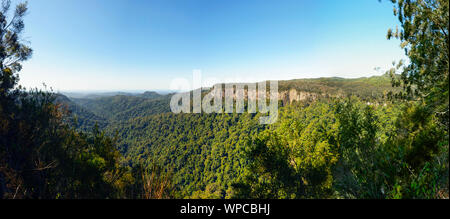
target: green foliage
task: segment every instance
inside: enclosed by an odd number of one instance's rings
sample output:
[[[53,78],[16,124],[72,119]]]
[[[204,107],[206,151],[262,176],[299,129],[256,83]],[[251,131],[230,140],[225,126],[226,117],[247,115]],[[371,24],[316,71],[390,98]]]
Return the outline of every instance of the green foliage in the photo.
[[[141,97],[142,96],[130,96],[120,95],[109,97],[104,97],[92,99],[73,99],[73,102],[78,106],[104,119],[109,120],[109,122],[122,121],[126,121],[133,118],[142,117],[163,113],[170,112],[170,106],[169,108],[170,99],[170,95],[162,96],[156,96],[151,93],[147,93]]]
[[[3,195],[7,198],[110,198],[117,196],[117,189],[114,185],[120,178],[122,170],[118,165],[120,155],[116,149],[112,140],[96,129],[89,133],[77,132],[63,122],[63,112],[53,104],[54,98],[52,94],[38,91],[20,92],[20,96],[14,100],[19,103],[9,107],[14,107],[14,114],[1,114],[1,120],[2,128],[0,133],[1,177],[6,187]]]
[[[77,104],[65,96],[60,94],[55,94],[55,104],[59,105],[64,111],[67,111],[70,116],[66,117],[66,122],[70,124],[74,127],[76,127],[80,130],[85,131],[91,131],[97,125],[100,129],[104,129],[108,123],[107,119],[104,118],[93,113],[82,106]]]
[[[129,198],[144,199],[164,199],[173,198],[173,194],[175,190],[174,186],[172,182],[173,172],[167,172],[160,166],[153,163],[146,163],[142,162],[136,164],[132,167],[130,172],[132,181],[131,183],[126,184],[124,190],[126,194],[125,197]]]
[[[402,171],[397,174],[396,182],[397,188],[394,197],[399,196],[403,198],[442,198],[448,195],[448,166],[449,162],[448,157],[448,130],[442,130],[433,113],[427,110],[427,106],[423,104],[415,104],[409,103],[403,108],[403,112],[397,121],[396,128],[395,137],[391,137],[387,143],[387,147],[390,149],[392,154],[397,156],[401,162],[392,167]]]
[[[219,198],[227,198],[231,182],[238,177],[245,163],[240,159],[246,139],[258,131],[259,116],[247,114],[181,114],[165,113],[144,117],[137,117],[111,128],[119,133],[119,142],[120,148],[124,153],[128,164],[132,166],[138,163],[145,162],[155,163],[164,168],[166,172],[173,172],[173,182],[177,189],[175,197],[182,198],[188,197]]]
[[[420,98],[426,102],[427,106],[433,110],[442,126],[448,127],[449,110],[448,106],[449,96],[449,40],[448,36],[449,18],[449,0],[412,0],[408,1],[400,0],[390,0],[395,4],[394,13],[398,18],[401,24],[401,29],[389,30],[387,35],[388,39],[394,37],[401,40],[401,45],[410,61],[405,65],[401,62],[397,65],[397,69],[402,68],[400,77],[393,77],[393,85],[402,87],[404,91],[396,94],[400,97],[414,96]],[[389,72],[393,75],[396,71],[395,67]]]
[[[334,78],[305,79],[301,79],[286,81],[279,81],[279,88],[280,92],[287,91],[294,89],[300,92],[307,92],[320,95],[327,98],[332,97],[343,97],[356,96],[364,100],[382,99],[390,92],[397,92],[398,89],[391,87],[391,78],[385,75],[383,76],[375,76],[367,78],[347,79],[334,77]]]
[[[32,54],[32,49],[23,43],[21,35],[24,29],[24,17],[27,11],[27,3],[21,3],[16,6],[12,18],[8,20],[7,15],[11,8],[11,0],[2,0],[2,3],[0,11],[0,100],[6,99],[6,94],[17,84],[18,78],[17,72],[19,72],[22,67],[21,62],[28,60]]]
[[[125,188],[126,197],[145,198],[145,180],[139,180],[146,175],[145,171],[155,165],[162,167],[157,173],[163,180],[169,173],[171,182],[156,180],[157,184],[171,185],[163,197],[188,198],[421,198],[445,197],[448,192],[445,187],[449,183],[445,174],[448,169],[448,157],[442,155],[448,146],[448,134],[436,125],[436,116],[424,105],[420,106],[415,103],[392,102],[383,98],[388,91],[396,88],[385,89],[391,81],[387,76],[360,79],[320,79],[310,82],[310,89],[322,89],[325,94],[340,90],[350,95],[352,90],[360,95],[347,98],[341,96],[323,95],[317,99],[309,99],[280,107],[280,119],[275,125],[263,126],[258,124],[259,115],[243,114],[179,114],[165,113],[168,105],[162,104],[171,96],[161,96],[147,100],[134,96],[117,96],[92,99],[77,99],[71,105],[82,104],[86,113],[104,115],[104,129],[108,135],[113,136],[117,133],[118,147],[124,156],[123,164],[132,169],[132,183]],[[281,89],[300,89],[306,81],[289,81],[290,86]],[[370,85],[381,89],[365,94],[362,87]],[[147,197],[161,197],[161,195],[147,195]]]
[[[336,133],[337,129],[333,111],[327,103],[317,102],[311,105],[291,106],[284,108],[279,123],[261,133],[251,141],[246,155],[249,160],[248,172],[243,181],[234,185],[237,190],[235,198],[313,198],[326,197],[331,194],[332,180],[332,169],[337,160],[337,149],[334,145],[336,140]]]
[[[372,199],[395,198],[442,198],[448,196],[448,132],[440,129],[434,119],[433,114],[424,112],[425,105],[403,104],[394,104],[390,102],[378,103],[366,103],[355,97],[332,101],[323,101],[297,106],[292,105],[283,108],[279,122],[259,134],[250,143],[245,156],[249,163],[244,173],[244,177],[234,185],[234,198],[368,198]]]
[[[338,145],[341,158],[335,174],[336,188],[340,195],[347,198],[385,198],[386,183],[389,184],[389,176],[398,174],[391,172],[397,169],[390,169],[392,162],[400,162],[390,157],[397,155],[394,153],[390,154],[384,146],[386,142],[395,131],[394,125],[399,112],[395,107],[390,104],[377,105],[368,105],[361,102],[357,99],[353,98],[336,103],[336,116],[339,123]]]

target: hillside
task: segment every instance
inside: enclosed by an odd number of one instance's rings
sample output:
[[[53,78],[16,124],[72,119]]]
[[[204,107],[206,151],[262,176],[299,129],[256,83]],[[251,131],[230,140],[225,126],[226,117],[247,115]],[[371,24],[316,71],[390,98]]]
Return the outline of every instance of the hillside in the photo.
[[[171,95],[162,95],[155,92],[148,91],[140,94],[134,93],[113,92],[101,94],[94,94],[81,98],[65,98],[64,103],[68,103],[69,109],[73,111],[80,119],[89,118],[102,124],[104,124],[106,119],[107,123],[121,122],[125,122],[131,119],[170,112],[169,106]],[[283,103],[283,105],[301,101],[311,101],[323,98],[341,98],[351,96],[356,96],[364,100],[379,100],[384,98],[388,92],[399,90],[391,86],[391,78],[387,76],[374,76],[369,78],[346,79],[340,78],[296,79],[298,80],[279,81],[279,98]],[[78,125],[84,126],[82,123]]]
[[[72,101],[76,104],[86,109],[95,114],[107,119],[111,122],[114,121],[125,121],[132,118],[146,116],[170,111],[169,104],[170,100],[169,96],[154,96],[156,95],[142,97],[140,96],[134,96],[116,95],[118,96],[107,97],[103,97],[91,99],[77,99],[73,98]],[[149,93],[143,94],[145,95]]]
[[[91,122],[100,121],[103,129],[112,137],[117,132],[119,150],[125,155],[125,162],[131,166],[141,163],[156,164],[163,166],[165,170],[174,174],[173,180],[178,189],[175,197],[223,198],[232,196],[232,184],[241,178],[247,162],[243,159],[247,142],[259,133],[271,127],[258,124],[260,114],[174,114],[170,112],[169,103],[171,95],[161,95],[151,92],[147,92],[141,95],[118,95],[109,97],[89,98],[72,98],[69,105],[79,106],[75,112],[78,116]],[[280,81],[279,86],[280,99],[287,105],[303,107],[302,102],[310,104],[319,101],[332,103],[330,98],[336,99],[342,99],[353,95],[362,100],[386,101],[382,99],[387,92],[394,90],[390,84],[390,78],[382,76],[368,78],[350,79],[335,78],[303,79],[287,81]],[[78,124],[81,128],[86,129],[89,123]]]
[[[356,96],[366,100],[383,98],[388,92],[399,90],[392,87],[390,77],[383,75],[385,76],[375,76],[368,78],[347,79],[334,77],[332,78],[305,79],[301,79],[286,81],[279,81],[279,91],[284,94],[281,99],[289,102],[302,100],[308,97],[341,97]]]

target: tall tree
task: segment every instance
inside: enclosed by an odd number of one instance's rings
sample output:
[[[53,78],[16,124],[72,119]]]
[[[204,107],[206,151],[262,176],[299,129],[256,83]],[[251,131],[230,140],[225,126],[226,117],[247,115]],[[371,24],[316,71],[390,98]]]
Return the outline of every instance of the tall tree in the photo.
[[[30,58],[32,54],[32,49],[23,43],[24,41],[22,38],[21,34],[24,28],[24,23],[23,19],[27,11],[27,3],[21,3],[17,5],[13,13],[13,17],[9,20],[7,16],[11,8],[11,0],[1,0],[0,17],[0,138],[0,146],[4,146],[8,144],[7,137],[10,129],[12,117],[11,114],[15,109],[14,98],[20,94],[19,90],[12,91],[18,81],[18,77],[17,72],[21,70],[21,62],[22,62]],[[5,177],[1,166],[0,168],[0,197],[3,197],[6,187]],[[3,155],[0,150],[0,155]]]
[[[443,127],[448,127],[449,109],[448,105],[449,101],[449,40],[448,36],[449,18],[449,0],[391,0],[394,4],[394,15],[398,16],[401,28],[394,31],[389,28],[387,38],[390,39],[393,37],[401,40],[401,46],[410,60],[405,66],[401,61],[396,68],[391,69],[392,76],[401,68],[401,77],[393,77],[393,84],[404,88],[402,93],[398,94],[403,97],[408,96],[414,96],[425,102],[431,112],[434,113]]]
[[[19,3],[16,7],[10,20],[7,16],[11,8],[11,0],[2,0],[0,14],[0,98],[5,98],[18,82],[18,77],[17,73],[22,69],[21,63],[29,59],[32,54],[32,49],[27,45],[22,35],[25,26],[23,20],[28,8],[27,7],[27,2]]]

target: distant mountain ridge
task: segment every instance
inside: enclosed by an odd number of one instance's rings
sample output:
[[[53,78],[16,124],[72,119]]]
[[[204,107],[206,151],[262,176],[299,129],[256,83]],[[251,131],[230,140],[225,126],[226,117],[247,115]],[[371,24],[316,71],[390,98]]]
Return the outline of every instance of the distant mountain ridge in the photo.
[[[136,92],[124,92],[120,91],[104,92],[96,92],[93,91],[89,92],[60,92],[60,94],[64,95],[70,98],[83,99],[95,99],[105,97],[111,97],[120,95],[125,96],[137,96],[151,98],[157,97],[165,95],[169,93],[171,93],[171,91],[164,91],[158,92],[154,91]]]
[[[153,91],[148,91],[141,93],[113,92],[88,94],[81,97],[73,97],[68,97],[63,94],[58,94],[59,102],[63,103],[69,106],[69,110],[78,117],[79,122],[78,127],[91,128],[97,121],[100,127],[104,128],[108,124],[120,122],[126,122],[131,119],[170,112],[169,104],[172,94],[163,94]],[[389,92],[399,90],[391,86],[391,77],[384,75],[378,76],[350,79],[334,77],[330,78],[304,79],[299,79],[284,81],[279,81],[279,98],[283,103],[283,105],[290,104],[296,101],[313,101],[321,98],[357,96],[363,99],[381,99]],[[205,90],[204,95],[209,91]]]

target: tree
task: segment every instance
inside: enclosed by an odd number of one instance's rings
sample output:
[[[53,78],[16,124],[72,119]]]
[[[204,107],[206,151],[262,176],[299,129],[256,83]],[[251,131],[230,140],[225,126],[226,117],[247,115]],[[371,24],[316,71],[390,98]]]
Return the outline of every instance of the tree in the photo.
[[[327,198],[332,197],[333,176],[332,171],[338,160],[338,153],[336,145],[337,129],[336,119],[330,103],[319,101],[311,104],[286,106],[278,123],[255,136],[249,143],[245,158],[249,162],[243,179],[237,182],[234,186],[235,191],[234,198],[296,198]]]
[[[403,86],[403,91],[396,96],[404,97],[409,96],[417,97],[425,102],[430,110],[434,113],[443,127],[448,127],[449,109],[448,103],[449,99],[449,40],[448,36],[449,18],[449,0],[391,0],[394,4],[394,13],[398,18],[401,25],[401,29],[396,28],[396,30],[389,29],[387,35],[388,40],[394,37],[401,40],[401,45],[409,59],[409,63],[405,65],[401,61],[396,68],[391,69],[390,73],[393,77],[393,85],[398,87]],[[401,68],[401,77],[395,77],[394,74]]]
[[[389,29],[387,35],[387,39],[396,38],[401,41],[401,46],[410,60],[406,65],[402,61],[389,72],[392,77],[392,84],[404,90],[394,96],[412,100],[411,107],[404,112],[397,128],[410,135],[403,134],[393,140],[395,147],[404,147],[407,151],[406,162],[412,170],[410,175],[414,175],[413,183],[406,186],[410,197],[435,197],[437,193],[448,194],[448,147],[449,103],[449,40],[448,36],[449,18],[449,0],[391,0],[394,5],[394,15],[398,17],[401,28],[394,31]],[[438,179],[439,183],[435,183],[434,187],[427,187],[427,183],[423,183],[424,179],[432,180]],[[422,177],[430,173],[432,177]],[[401,72],[400,76],[396,75],[397,71]],[[418,178],[422,183],[417,183]],[[426,190],[432,192],[422,192]],[[401,186],[398,186],[400,192]]]
[[[15,96],[19,94],[19,90],[11,91],[17,83],[18,79],[17,73],[21,68],[21,62],[31,57],[32,51],[30,48],[22,43],[21,34],[24,28],[23,16],[25,16],[27,9],[27,3],[22,3],[17,5],[12,19],[8,20],[7,15],[11,7],[11,0],[1,0],[0,19],[0,137],[0,146],[4,147],[8,144],[6,136],[7,136],[11,125],[11,114],[17,106],[14,103]],[[3,197],[6,191],[6,184],[4,168],[3,165],[0,170],[0,197]],[[0,155],[5,156],[1,152],[0,150]]]
[[[23,19],[27,11],[27,3],[21,3],[17,5],[14,11],[13,16],[9,21],[7,15],[11,7],[11,0],[2,0],[0,15],[0,98],[6,98],[10,90],[14,88],[18,81],[18,77],[17,73],[22,69],[21,63],[29,59],[32,54],[32,49],[25,44],[21,34],[25,27]],[[2,103],[6,103],[3,100]]]

